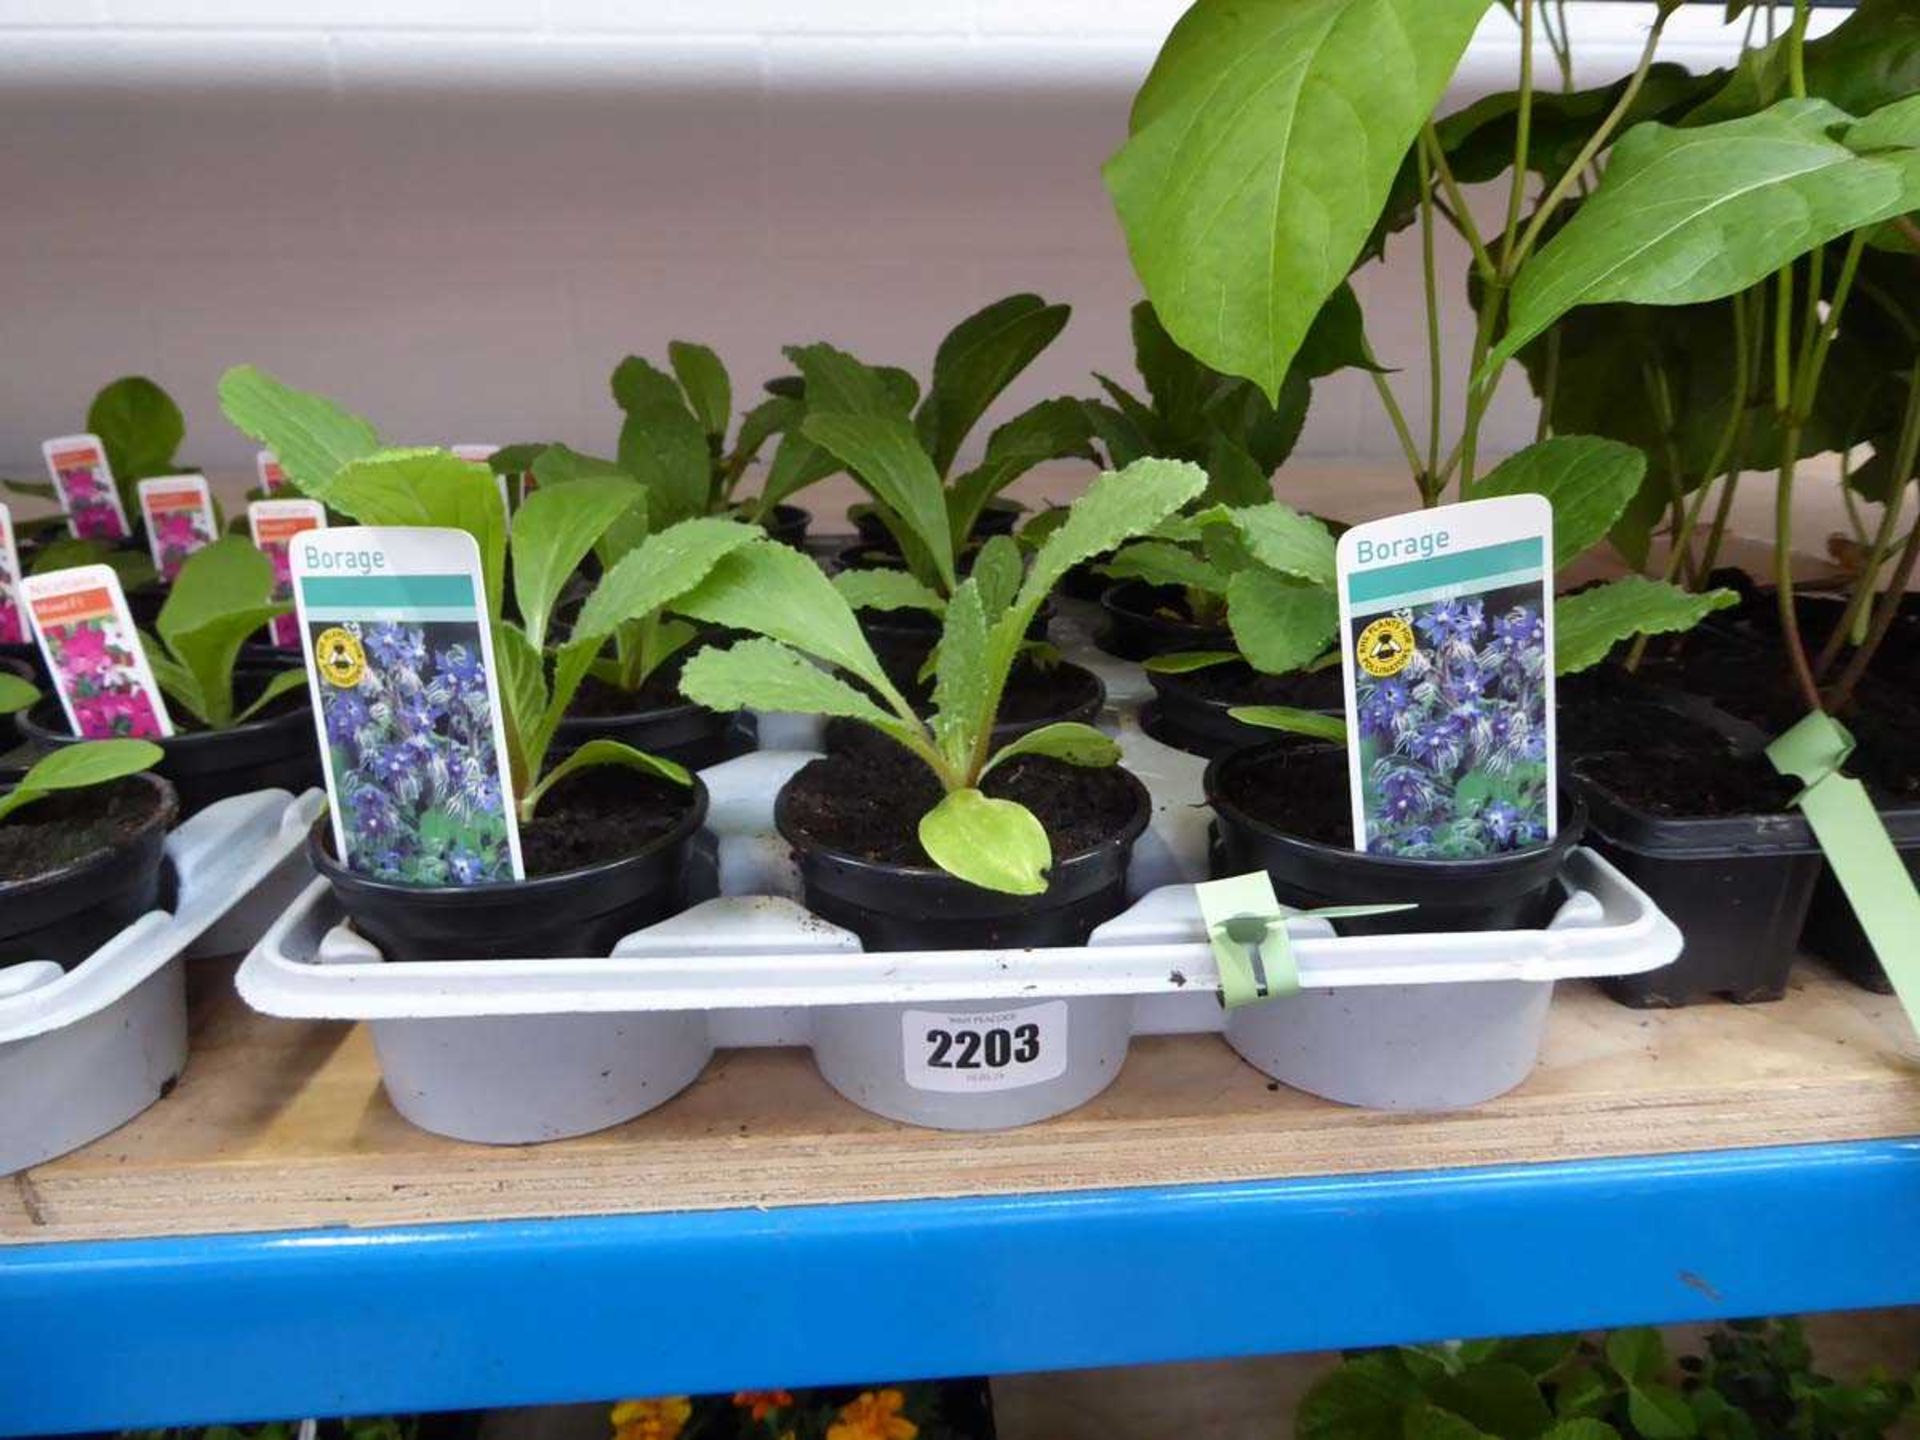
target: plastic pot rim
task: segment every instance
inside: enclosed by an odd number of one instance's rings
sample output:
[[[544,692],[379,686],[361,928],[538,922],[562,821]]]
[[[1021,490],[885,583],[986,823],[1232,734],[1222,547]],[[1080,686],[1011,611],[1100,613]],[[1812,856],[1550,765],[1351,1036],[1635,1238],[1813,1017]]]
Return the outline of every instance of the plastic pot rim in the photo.
[[[155,828],[170,829],[178,814],[179,802],[173,786],[162,776],[151,771],[140,771],[116,780],[114,784],[137,782],[146,785],[152,793],[153,809],[148,818],[122,842],[84,855],[58,868],[24,880],[0,883],[0,904],[37,896],[56,887],[72,883],[81,873],[109,870],[129,851],[137,847]]]

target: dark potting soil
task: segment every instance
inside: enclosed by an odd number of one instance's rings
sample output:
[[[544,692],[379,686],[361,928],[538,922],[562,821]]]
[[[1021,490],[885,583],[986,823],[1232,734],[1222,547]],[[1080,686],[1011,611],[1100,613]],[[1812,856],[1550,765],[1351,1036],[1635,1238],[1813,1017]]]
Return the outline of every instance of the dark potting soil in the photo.
[[[808,763],[789,783],[786,805],[791,822],[802,835],[828,849],[878,863],[924,867],[932,865],[917,837],[918,820],[940,800],[940,786],[926,765],[904,749],[891,747],[830,756]],[[1135,791],[1115,770],[1078,767],[1045,757],[1021,756],[990,773],[982,787],[989,796],[1018,801],[1034,813],[1048,833],[1056,860],[1089,851],[1120,834],[1134,813]]]
[[[567,711],[568,717],[597,719],[627,716],[642,712],[677,707],[688,703],[678,690],[680,665],[669,664],[649,675],[638,692],[628,691],[591,674],[583,681]]]
[[[1805,716],[1807,706],[1789,677],[1784,657],[1775,648],[1760,650],[1736,644],[1720,644],[1709,634],[1687,636],[1685,642],[1649,655],[1634,673],[1643,681],[1703,697],[1731,715],[1760,727],[1769,734],[1778,734]]]
[[[660,778],[616,767],[593,767],[564,779],[543,798],[534,821],[521,827],[522,852],[527,876],[532,878],[626,859],[675,828],[693,802],[694,790]]]
[[[128,841],[153,819],[158,796],[153,786],[130,780],[84,790],[54,793],[19,810],[0,825],[0,882],[17,882],[36,878]]]
[[[1315,672],[1297,672],[1284,675],[1265,674],[1237,661],[1186,672],[1180,676],[1179,684],[1197,698],[1230,706],[1253,705],[1277,705],[1316,710],[1341,710],[1344,706],[1342,672],[1338,664]]]
[[[1659,746],[1595,756],[1583,762],[1580,772],[1637,810],[1660,817],[1701,819],[1783,813],[1801,788],[1798,782],[1777,772],[1762,755],[1738,755],[1722,745],[1718,750]]]
[[[1127,590],[1123,598],[1125,602],[1116,607],[1129,614],[1152,616],[1164,621],[1205,629],[1219,628],[1225,625],[1224,615],[1207,618],[1195,617],[1188,603],[1186,592],[1178,586],[1159,586],[1140,584]]]
[[[1340,849],[1353,848],[1351,804],[1344,750],[1328,748],[1323,742],[1304,740],[1298,755],[1280,754],[1258,765],[1240,765],[1233,770],[1229,798],[1249,816],[1287,835]]]

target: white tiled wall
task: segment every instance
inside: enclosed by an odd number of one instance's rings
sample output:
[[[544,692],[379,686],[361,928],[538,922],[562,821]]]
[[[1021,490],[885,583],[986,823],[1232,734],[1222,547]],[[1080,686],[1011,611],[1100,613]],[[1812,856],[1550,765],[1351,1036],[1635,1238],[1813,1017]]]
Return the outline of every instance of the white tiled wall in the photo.
[[[604,377],[622,354],[684,336],[716,345],[744,383],[777,372],[780,344],[826,337],[873,358],[924,368],[943,329],[976,304],[1023,287],[1075,304],[1075,320],[1010,403],[1089,386],[1091,369],[1127,372],[1126,309],[1137,293],[1097,170],[1123,134],[1128,100],[1180,7],[1174,0],[0,0],[0,464],[32,470],[41,437],[77,429],[96,385],[129,370],[154,374],[187,404],[190,460],[217,468],[242,463],[250,448],[219,421],[211,386],[224,365],[250,359],[364,409],[396,441],[564,437],[605,448],[614,432]],[[1321,458],[1391,454],[1369,387],[1341,377],[1322,386],[1303,449]],[[1392,364],[1420,356],[1416,273],[1402,255],[1363,282],[1378,350]],[[1591,75],[1624,69],[1651,6],[1581,6]],[[1463,72],[1462,93],[1503,83],[1516,51],[1510,25],[1496,9]],[[1497,410],[1495,448],[1527,439],[1529,407],[1515,385]],[[1714,24],[1688,22],[1672,47],[1678,57],[1709,61],[1725,48]]]

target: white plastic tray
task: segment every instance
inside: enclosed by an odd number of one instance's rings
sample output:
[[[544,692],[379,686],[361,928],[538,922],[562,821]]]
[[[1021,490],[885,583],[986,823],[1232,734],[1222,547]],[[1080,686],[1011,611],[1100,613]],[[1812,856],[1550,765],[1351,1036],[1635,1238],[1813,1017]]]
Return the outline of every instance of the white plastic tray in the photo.
[[[311,876],[301,847],[325,800],[317,789],[296,798],[280,790],[266,790],[221,801],[184,822],[167,838],[165,855],[174,880],[174,908],[145,914],[68,971],[44,960],[0,967],[0,1176],[67,1152],[121,1125],[168,1090],[186,1062],[186,1022],[182,959],[193,954],[230,954],[251,944]]]

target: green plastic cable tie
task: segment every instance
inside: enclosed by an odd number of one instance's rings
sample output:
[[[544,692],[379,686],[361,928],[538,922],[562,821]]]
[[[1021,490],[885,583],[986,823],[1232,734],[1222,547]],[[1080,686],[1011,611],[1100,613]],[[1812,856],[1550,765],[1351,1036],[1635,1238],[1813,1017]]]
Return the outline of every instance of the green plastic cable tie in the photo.
[[[1416,908],[1409,903],[1332,906],[1299,911],[1280,905],[1265,870],[1198,884],[1194,887],[1220,978],[1219,1002],[1229,1009],[1295,994],[1300,990],[1298,968],[1285,922],[1292,915],[1334,919],[1380,914]]]
[[[1793,802],[1805,815],[1858,920],[1916,1031],[1920,1033],[1920,895],[1861,782],[1841,772],[1856,743],[1843,724],[1816,710],[1767,746],[1766,755],[1779,772],[1800,779],[1805,787]]]

